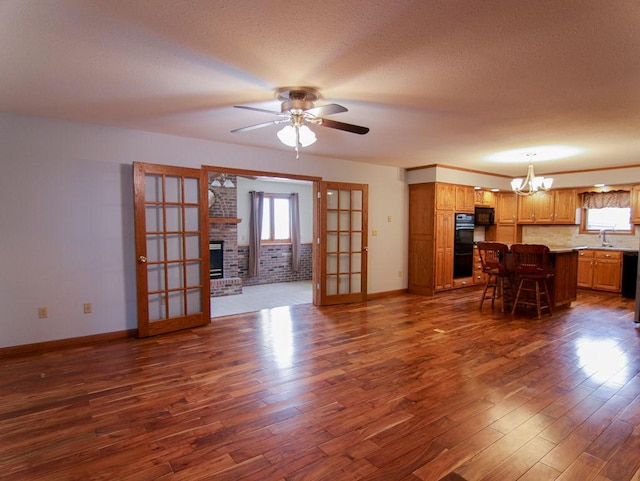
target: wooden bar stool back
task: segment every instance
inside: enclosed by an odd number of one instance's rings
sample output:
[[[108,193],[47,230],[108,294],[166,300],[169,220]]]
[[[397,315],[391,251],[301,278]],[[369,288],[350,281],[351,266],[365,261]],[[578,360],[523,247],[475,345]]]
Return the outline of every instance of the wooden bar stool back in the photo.
[[[541,318],[541,310],[546,308],[551,316],[552,313],[548,282],[554,275],[550,267],[550,260],[549,249],[546,245],[532,244],[512,244],[511,249],[513,259],[515,275],[518,283],[518,287],[512,310],[513,315],[518,305],[535,306],[537,311],[537,319]]]
[[[483,271],[486,276],[486,281],[480,304],[481,309],[485,299],[491,299],[492,310],[496,299],[501,299],[501,312],[504,312],[506,300],[505,299],[505,280],[507,280],[508,290],[513,300],[513,294],[509,271],[506,264],[508,251],[508,246],[502,243],[482,241],[477,243],[477,247]]]

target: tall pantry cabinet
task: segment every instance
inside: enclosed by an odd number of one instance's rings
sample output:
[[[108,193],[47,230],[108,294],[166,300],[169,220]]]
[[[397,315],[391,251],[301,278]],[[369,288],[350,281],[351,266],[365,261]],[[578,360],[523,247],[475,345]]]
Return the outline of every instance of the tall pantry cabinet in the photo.
[[[432,296],[434,292],[434,268],[435,234],[435,183],[409,185],[409,241],[408,264],[408,290],[412,293]]]
[[[408,289],[411,293],[431,295],[436,291],[453,288],[454,223],[455,209],[473,210],[473,188],[462,189],[452,184],[437,183],[409,184],[409,246]]]

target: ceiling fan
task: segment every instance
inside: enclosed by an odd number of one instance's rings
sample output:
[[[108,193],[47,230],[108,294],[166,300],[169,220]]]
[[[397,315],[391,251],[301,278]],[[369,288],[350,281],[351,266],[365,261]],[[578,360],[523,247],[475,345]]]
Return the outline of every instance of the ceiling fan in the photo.
[[[369,133],[369,128],[328,119],[323,117],[325,116],[349,111],[344,107],[335,103],[315,107],[314,103],[320,96],[319,90],[312,87],[284,87],[276,90],[276,96],[281,102],[281,112],[245,106],[236,105],[235,108],[250,110],[276,115],[278,119],[232,130],[232,133],[248,131],[273,125],[285,124],[284,128],[276,134],[283,144],[296,148],[296,158],[299,158],[299,147],[305,147],[315,142],[317,138],[308,125],[314,125],[332,128],[362,135]]]

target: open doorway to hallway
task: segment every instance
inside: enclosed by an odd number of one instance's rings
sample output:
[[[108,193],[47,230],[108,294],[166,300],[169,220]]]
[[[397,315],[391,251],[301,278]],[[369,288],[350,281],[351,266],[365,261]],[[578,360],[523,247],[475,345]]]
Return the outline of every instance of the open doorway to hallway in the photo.
[[[215,267],[212,254],[211,313],[212,318],[275,307],[313,302],[312,277],[313,205],[313,182],[308,180],[252,175],[243,173],[209,171],[209,198],[210,240],[220,254],[217,261],[220,265]],[[274,239],[266,240],[263,232],[260,259],[260,269],[257,276],[250,276],[248,271],[249,249],[250,191],[284,197],[294,193],[298,195],[300,228],[300,268],[295,273],[291,267],[291,241]],[[267,220],[273,229],[273,218]]]

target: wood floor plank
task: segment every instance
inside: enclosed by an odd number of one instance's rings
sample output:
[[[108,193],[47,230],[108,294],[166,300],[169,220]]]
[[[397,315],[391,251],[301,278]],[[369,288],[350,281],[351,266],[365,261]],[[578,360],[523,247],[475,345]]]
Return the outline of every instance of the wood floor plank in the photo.
[[[640,481],[640,336],[632,321],[633,301],[611,294],[581,293],[570,309],[561,309],[541,321],[478,308],[479,290],[473,287],[430,297],[402,294],[353,305],[316,308],[308,305],[228,317],[205,326],[147,339],[124,339],[0,359],[0,479],[46,481],[153,481],[231,480],[236,481],[455,481],[546,481],[575,479],[581,481]],[[578,348],[585,345],[601,349],[594,357]],[[284,321],[289,327],[282,332],[277,326]]]

